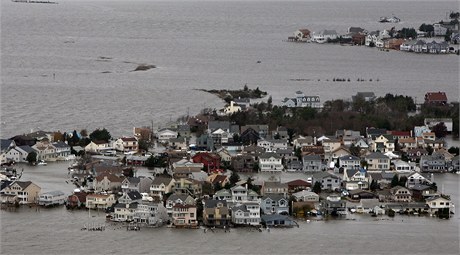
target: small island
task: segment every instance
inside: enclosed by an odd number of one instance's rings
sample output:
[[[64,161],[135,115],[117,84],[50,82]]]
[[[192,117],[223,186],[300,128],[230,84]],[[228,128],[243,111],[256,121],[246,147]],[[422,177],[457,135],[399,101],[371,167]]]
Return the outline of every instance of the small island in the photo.
[[[213,94],[226,101],[226,102],[230,102],[232,100],[236,98],[243,98],[256,99],[265,97],[268,93],[264,91],[261,91],[258,86],[256,89],[249,89],[246,83],[243,88],[244,89],[238,90],[229,90],[225,89],[217,90],[196,89],[198,90],[206,92]]]

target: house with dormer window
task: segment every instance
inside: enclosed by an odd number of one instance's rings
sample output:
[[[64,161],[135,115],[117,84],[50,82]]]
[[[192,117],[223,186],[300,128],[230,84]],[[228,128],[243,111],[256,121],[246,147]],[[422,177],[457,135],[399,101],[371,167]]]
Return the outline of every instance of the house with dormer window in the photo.
[[[289,214],[289,201],[284,196],[280,195],[269,194],[271,195],[266,195],[261,198],[261,208],[265,215],[266,214]]]

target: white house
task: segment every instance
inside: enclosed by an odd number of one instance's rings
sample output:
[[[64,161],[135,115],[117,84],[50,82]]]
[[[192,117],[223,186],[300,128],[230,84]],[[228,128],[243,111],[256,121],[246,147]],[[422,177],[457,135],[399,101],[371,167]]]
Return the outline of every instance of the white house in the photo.
[[[97,153],[101,151],[111,149],[111,148],[108,142],[104,141],[99,141],[95,140],[97,141],[92,141],[87,145],[85,147],[85,151],[88,152],[92,152]]]
[[[233,114],[234,113],[238,112],[242,110],[241,106],[240,106],[233,101],[232,102],[231,100],[230,105],[229,105],[223,109],[224,114],[229,115]]]
[[[168,139],[176,138],[178,137],[178,133],[176,131],[169,129],[160,129],[156,134],[157,137],[159,142],[167,142],[170,140]]]
[[[139,150],[139,146],[138,141],[135,137],[123,137],[118,139],[113,143],[113,147],[118,151],[125,152],[132,152],[130,151],[136,152]]]
[[[56,149],[51,143],[47,142],[37,142],[36,144],[31,147],[36,151],[37,155],[37,160],[55,161],[57,160]]]
[[[42,206],[48,206],[59,205],[63,205],[67,199],[67,196],[61,191],[50,191],[52,192],[47,192],[40,195],[38,199],[38,204]]]
[[[319,32],[318,33],[314,32],[312,41],[319,43],[324,43],[328,41],[329,40],[334,40],[338,38],[338,35],[336,31],[334,30],[323,30]]]
[[[270,153],[263,153],[263,154],[259,156],[259,164],[260,172],[279,172],[283,171],[284,168],[282,162],[282,158],[278,155],[276,153],[272,153],[268,152]]]
[[[17,146],[9,150],[6,154],[6,159],[9,160],[13,160],[16,162],[28,163],[27,158],[27,157],[29,153],[34,151],[31,146],[25,145],[23,146]]]
[[[288,148],[288,143],[287,139],[259,139],[257,142],[257,146],[265,149],[266,152],[274,152],[280,149],[282,149],[284,150]]]
[[[434,197],[428,198],[426,199],[426,203],[429,208],[429,213],[433,214],[437,214],[441,213],[442,210],[448,210],[448,214],[450,215],[451,210],[453,206],[453,205],[450,199],[448,199],[440,196],[438,197]]]
[[[235,206],[231,208],[232,214],[232,223],[239,225],[259,225],[260,223],[260,207],[259,203],[257,203],[249,202],[244,204]]]

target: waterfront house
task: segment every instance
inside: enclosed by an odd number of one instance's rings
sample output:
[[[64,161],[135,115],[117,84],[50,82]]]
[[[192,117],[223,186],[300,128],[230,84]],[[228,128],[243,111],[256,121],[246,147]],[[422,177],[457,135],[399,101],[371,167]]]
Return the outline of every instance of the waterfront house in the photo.
[[[269,194],[264,196],[261,198],[261,208],[264,214],[289,214],[289,201],[282,195],[273,194]]]
[[[342,200],[340,196],[336,196],[332,195],[327,197],[325,201],[323,201],[321,205],[321,209],[326,215],[330,215],[334,216],[346,214],[347,209],[346,202],[345,200]]]
[[[138,203],[119,203],[114,206],[114,210],[112,218],[113,221],[122,222],[130,222],[134,221],[134,219],[135,213],[138,207]]]
[[[436,197],[426,198],[426,204],[429,208],[429,213],[433,214],[434,215],[438,215],[438,216],[442,214],[445,215],[450,215],[452,207],[452,203],[450,199],[449,199],[445,197],[440,196]]]
[[[260,207],[259,203],[249,202],[248,203],[240,204],[235,206],[231,208],[231,212],[232,223],[236,225],[260,225]]]
[[[167,199],[165,203],[165,206],[167,210],[168,215],[171,216],[172,216],[173,211],[173,207],[178,204],[185,205],[195,205],[195,201],[194,198],[189,195],[183,194],[171,194]]]
[[[288,184],[286,183],[276,182],[268,181],[264,181],[262,185],[261,194],[265,196],[270,195],[280,195],[284,197],[287,197],[288,193]]]
[[[312,185],[314,185],[318,181],[321,185],[321,189],[324,190],[328,190],[333,191],[337,189],[341,188],[342,182],[340,177],[335,175],[328,172],[317,172],[312,175]]]
[[[412,200],[412,192],[408,189],[404,187],[400,186],[396,186],[390,189],[391,199],[391,200],[395,202],[411,202]]]
[[[415,184],[410,188],[412,192],[412,196],[413,200],[418,201],[423,201],[427,198],[431,197],[436,196],[436,189],[431,186],[426,185],[422,184]]]
[[[173,139],[178,137],[178,133],[175,131],[170,129],[166,129],[166,128],[164,129],[159,129],[161,130],[157,131],[156,136],[157,137],[159,142],[164,143],[170,142],[168,141],[171,139]]]
[[[8,161],[12,161],[20,163],[27,163],[27,157],[29,154],[30,153],[34,151],[29,145],[25,145],[23,146],[17,146],[10,149],[8,151],[5,155],[6,157],[6,161],[2,163],[6,163],[7,160]]]
[[[34,149],[37,154],[37,160],[51,161],[55,161],[57,160],[56,149],[51,143],[47,141],[42,141],[44,142],[37,142],[34,146],[33,144],[32,149]]]
[[[231,222],[231,216],[230,211],[227,205],[227,201],[223,200],[208,199],[204,201],[203,216],[203,225],[210,227],[220,227],[229,226]]]
[[[116,201],[116,200],[113,194],[88,194],[86,198],[86,207],[89,209],[106,209],[112,206]]]
[[[378,31],[372,31],[367,34],[365,40],[365,45],[368,46],[376,46],[377,39],[378,41],[379,39],[380,31],[376,30]]]
[[[204,153],[199,153],[195,154],[192,158],[194,163],[202,163],[205,169],[208,173],[214,172],[220,169],[221,159],[219,155],[214,153],[202,152]]]
[[[299,29],[294,33],[294,37],[296,41],[303,42],[307,42],[311,40],[311,34],[310,30],[306,29]]]
[[[259,156],[259,166],[260,172],[281,172],[285,169],[282,163],[282,158],[278,155],[276,153],[270,152],[266,152],[268,153],[264,153]]]
[[[135,190],[133,191],[124,192],[122,196],[119,199],[118,197],[118,202],[121,203],[126,204],[137,203],[141,202],[143,197],[142,194]]]
[[[446,93],[444,92],[438,91],[440,92],[427,92],[425,95],[425,104],[434,105],[447,105],[447,101],[448,102]]]
[[[338,38],[338,35],[336,31],[334,30],[322,30],[318,33],[314,32],[313,35],[312,41],[319,43],[323,43],[327,42],[331,40],[334,40]]]
[[[111,173],[107,172],[103,172],[94,178],[93,185],[95,192],[108,191],[117,191],[121,190],[121,189],[123,178],[117,176]]]
[[[226,200],[229,202],[237,203],[252,202],[259,202],[258,195],[255,191],[251,190],[246,189],[248,188],[238,185],[231,188],[230,189],[231,199],[230,201]],[[215,198],[220,199],[226,196],[227,194],[221,192],[221,193],[215,195],[220,195]]]
[[[8,152],[12,149],[16,147],[16,144],[14,140],[8,139],[1,139],[0,149],[1,157],[1,162],[2,164],[7,162],[7,158],[6,156]],[[18,162],[20,161],[15,161]]]
[[[421,172],[444,172],[447,170],[446,163],[445,159],[443,155],[436,154],[434,155],[421,156],[419,166],[420,164],[420,168]]]
[[[407,180],[406,185],[407,188],[412,189],[415,185],[419,184],[427,185],[431,185],[433,182],[432,178],[425,174],[424,174],[417,172],[413,172],[413,173],[407,176]]]
[[[306,155],[302,157],[302,162],[303,168],[301,169],[305,172],[317,172],[322,170],[322,163],[321,156],[319,155]]]
[[[361,199],[359,203],[356,207],[356,212],[359,213],[373,213],[377,214],[382,215],[386,212],[385,211],[384,209],[380,207],[380,203],[378,199]]]
[[[399,174],[409,174],[415,171],[416,171],[416,163],[414,162],[408,162],[400,160],[395,160],[394,162],[393,160],[394,170]]]
[[[168,220],[168,215],[165,207],[162,202],[149,202],[143,201],[139,203],[138,202],[136,210],[134,211],[133,222],[145,224],[152,226],[160,226]]]
[[[390,158],[385,155],[379,152],[374,152],[364,157],[366,162],[367,162],[367,169],[370,171],[380,171],[389,170],[390,168]]]
[[[42,189],[37,185],[30,181],[14,181],[0,191],[1,203],[11,203],[26,204],[37,203],[38,195]]]
[[[79,192],[75,192],[67,197],[66,206],[69,209],[81,208],[85,208],[86,206],[86,200],[87,194],[86,192],[78,191]]]
[[[272,214],[270,215],[262,215],[261,217],[261,223],[267,227],[289,227],[298,226],[298,224],[288,216],[286,215]]]
[[[111,148],[108,142],[105,141],[95,140],[93,141],[92,141],[87,145],[85,147],[85,151],[88,152],[94,153],[98,153],[102,151],[111,149]]]
[[[291,194],[295,192],[301,191],[304,190],[309,190],[311,187],[311,183],[304,180],[298,179],[294,180],[293,180],[286,183],[288,186],[288,193]]]
[[[118,139],[113,143],[114,148],[118,151],[125,152],[137,152],[139,149],[139,145],[138,140],[134,137],[122,137]]]
[[[392,39],[385,40],[384,43],[384,48],[388,49],[399,50],[400,50],[401,46],[405,41],[404,39],[400,38],[390,38]]]
[[[71,148],[67,143],[60,141],[52,143],[55,149],[56,159],[59,160],[68,160],[70,155],[71,155]]]
[[[195,205],[189,205],[177,204],[173,206],[172,219],[172,224],[177,228],[195,228],[198,226],[197,215],[197,209]]]
[[[159,177],[159,176],[154,178],[151,184],[150,188],[150,192],[151,196],[156,197],[160,197],[158,198],[163,199],[164,195],[172,192],[172,188],[174,185],[175,181],[173,178],[169,177]]]
[[[321,108],[322,106],[319,95],[311,96],[305,96],[303,92],[299,91],[296,91],[295,96],[294,98],[285,98],[282,102],[282,106],[285,106],[289,108],[296,107],[304,107],[317,108]]]
[[[65,203],[66,199],[66,198],[65,194],[61,191],[50,191],[52,192],[48,192],[41,194],[40,195],[38,199],[38,204],[42,206],[47,206],[62,205]]]
[[[304,202],[318,202],[319,200],[319,195],[311,191],[305,190],[304,190],[297,192],[292,194],[292,196],[297,200],[295,201]]]

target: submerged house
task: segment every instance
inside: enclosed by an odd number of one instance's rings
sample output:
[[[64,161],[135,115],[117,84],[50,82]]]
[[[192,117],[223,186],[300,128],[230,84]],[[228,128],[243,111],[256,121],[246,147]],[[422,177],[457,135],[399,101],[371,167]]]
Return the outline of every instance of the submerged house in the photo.
[[[66,198],[65,194],[61,191],[50,191],[52,192],[47,192],[40,195],[38,199],[38,204],[42,206],[47,206],[62,205],[65,203],[66,199]]]

